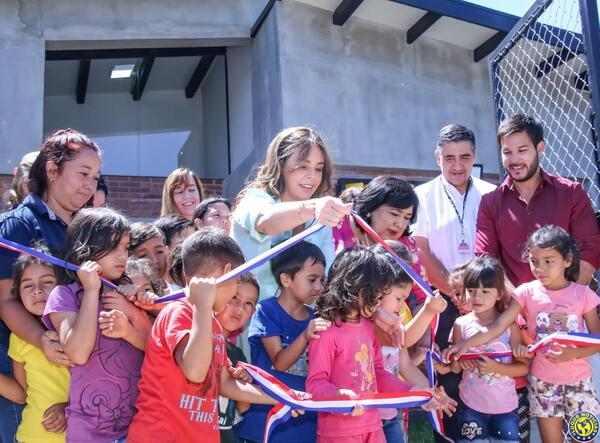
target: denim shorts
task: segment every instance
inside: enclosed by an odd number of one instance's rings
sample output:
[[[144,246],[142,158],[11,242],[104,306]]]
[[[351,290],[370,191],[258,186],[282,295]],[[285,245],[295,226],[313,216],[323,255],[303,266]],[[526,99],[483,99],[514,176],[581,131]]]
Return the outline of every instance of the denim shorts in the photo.
[[[461,437],[458,442],[466,442],[486,440],[491,441],[496,441],[519,442],[519,417],[516,409],[508,413],[496,414],[487,414],[476,411],[463,404],[458,412],[458,420]]]

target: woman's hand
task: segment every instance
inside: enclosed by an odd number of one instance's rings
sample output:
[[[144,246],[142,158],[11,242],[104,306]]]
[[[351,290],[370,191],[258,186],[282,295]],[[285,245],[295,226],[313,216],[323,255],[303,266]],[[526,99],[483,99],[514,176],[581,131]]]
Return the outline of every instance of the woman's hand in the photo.
[[[332,227],[338,226],[342,222],[344,217],[350,214],[352,204],[345,204],[338,198],[327,196],[315,200],[315,218],[318,223]]]
[[[57,331],[47,331],[43,333],[41,338],[42,350],[44,354],[48,361],[59,365],[68,366],[72,366],[72,363],[68,356],[66,355],[62,346]]]

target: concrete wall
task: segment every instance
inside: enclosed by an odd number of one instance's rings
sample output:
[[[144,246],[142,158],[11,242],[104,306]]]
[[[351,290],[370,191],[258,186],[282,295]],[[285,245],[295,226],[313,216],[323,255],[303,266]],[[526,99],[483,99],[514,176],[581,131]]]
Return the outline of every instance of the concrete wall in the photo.
[[[103,174],[115,175],[167,176],[173,169],[178,167],[179,152],[190,152],[194,154],[187,157],[184,165],[195,170],[201,177],[212,178],[207,175],[209,170],[204,157],[205,149],[203,122],[202,94],[196,94],[193,99],[186,99],[181,90],[165,91],[145,91],[141,101],[133,101],[129,93],[88,94],[85,103],[81,105],[76,104],[73,95],[53,95],[45,97],[45,109],[44,134],[59,128],[72,127],[85,133],[97,141],[103,151]]]
[[[283,112],[283,126],[311,125],[326,135],[336,164],[382,167],[437,169],[432,151],[439,128],[448,123],[461,123],[473,129],[478,140],[479,158],[486,172],[498,172],[493,111],[486,62],[473,63],[471,51],[422,37],[412,45],[407,45],[404,32],[353,17],[342,27],[332,25],[330,12],[301,3],[291,1],[279,3],[277,8],[280,56]]]
[[[265,5],[266,0],[131,0],[101,2],[90,0],[4,0],[0,4],[0,103],[0,173],[10,173],[23,154],[38,146],[43,134],[44,84],[44,50],[51,49],[187,46],[242,45],[250,43],[250,29]]]

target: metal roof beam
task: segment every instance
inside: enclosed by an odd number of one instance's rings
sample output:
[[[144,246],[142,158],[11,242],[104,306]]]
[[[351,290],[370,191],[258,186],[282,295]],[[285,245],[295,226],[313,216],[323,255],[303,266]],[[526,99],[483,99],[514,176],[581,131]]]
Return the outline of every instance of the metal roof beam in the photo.
[[[340,4],[335,8],[333,15],[333,24],[340,26],[344,25],[346,22],[361,4],[364,0],[342,0]]]
[[[509,32],[514,25],[518,22],[519,18],[515,16],[484,7],[468,2],[461,0],[388,0],[397,3],[435,13],[481,26],[486,27],[500,31]]]
[[[215,58],[215,56],[204,56],[198,63],[185,89],[185,94],[186,98],[193,98],[209,70],[211,65]]]
[[[140,64],[136,71],[131,90],[132,97],[134,101],[139,101],[141,98],[155,60],[155,57],[145,57]]]
[[[442,17],[440,14],[434,12],[428,11],[412,26],[407,30],[406,39],[407,37],[407,43],[411,44],[415,41],[432,26]]]
[[[507,33],[503,31],[499,31],[475,49],[473,54],[474,62],[476,63],[480,61],[489,55],[502,41],[507,35]]]
[[[76,88],[76,104],[84,104],[86,95],[87,87],[88,83],[91,60],[89,59],[83,59],[79,61],[79,65],[77,81]]]

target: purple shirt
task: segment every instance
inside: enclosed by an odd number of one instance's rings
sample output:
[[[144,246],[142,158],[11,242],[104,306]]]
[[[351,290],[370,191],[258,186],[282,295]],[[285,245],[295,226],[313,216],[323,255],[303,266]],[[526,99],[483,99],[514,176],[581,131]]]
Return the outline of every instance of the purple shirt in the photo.
[[[140,377],[140,369],[144,354],[124,340],[105,337],[98,327],[94,348],[86,364],[70,367],[71,383],[69,394],[69,403],[66,409],[67,428],[66,437],[67,442],[112,442],[125,436],[134,413],[134,406],[138,393],[137,383]],[[54,330],[49,314],[57,312],[79,312],[84,291],[79,284],[74,283],[66,286],[57,286],[50,294],[46,304],[43,321],[47,328]]]

